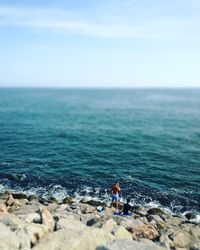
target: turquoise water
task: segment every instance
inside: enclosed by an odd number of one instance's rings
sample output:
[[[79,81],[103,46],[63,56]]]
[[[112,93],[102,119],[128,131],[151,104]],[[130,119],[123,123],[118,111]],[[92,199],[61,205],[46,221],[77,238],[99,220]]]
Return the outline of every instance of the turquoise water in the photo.
[[[200,90],[195,89],[176,90],[172,89],[56,89],[5,89],[1,88],[0,96],[0,190],[7,188],[45,195],[53,195],[61,198],[68,194],[78,197],[86,195],[93,196],[108,200],[110,188],[113,182],[119,181],[122,188],[121,198],[130,196],[133,203],[154,206],[161,206],[176,212],[182,212],[192,210],[200,211]]]

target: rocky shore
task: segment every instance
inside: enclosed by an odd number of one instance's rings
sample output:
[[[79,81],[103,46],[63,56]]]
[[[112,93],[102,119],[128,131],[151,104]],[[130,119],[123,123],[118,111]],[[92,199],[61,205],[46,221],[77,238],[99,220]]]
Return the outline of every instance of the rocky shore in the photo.
[[[38,197],[32,195],[28,196],[22,193],[13,193],[5,192],[0,195],[0,250],[12,250],[19,249],[26,250],[30,249],[37,250],[124,250],[161,250],[167,249],[182,250],[186,249],[191,250],[195,250],[200,249],[200,225],[195,220],[195,214],[188,213],[183,217],[169,214],[158,208],[147,208],[136,206],[132,207],[132,216],[113,216],[114,208],[109,208],[105,203],[84,198],[78,203],[74,201],[72,197],[66,197],[62,202],[58,202],[53,196],[48,200]]]

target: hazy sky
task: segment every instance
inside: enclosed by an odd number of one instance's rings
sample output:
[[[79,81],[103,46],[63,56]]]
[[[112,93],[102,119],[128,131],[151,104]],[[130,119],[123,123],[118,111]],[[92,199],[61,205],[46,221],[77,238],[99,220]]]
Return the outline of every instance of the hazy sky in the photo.
[[[0,0],[0,86],[30,86],[105,87],[200,87],[200,0],[81,0]]]

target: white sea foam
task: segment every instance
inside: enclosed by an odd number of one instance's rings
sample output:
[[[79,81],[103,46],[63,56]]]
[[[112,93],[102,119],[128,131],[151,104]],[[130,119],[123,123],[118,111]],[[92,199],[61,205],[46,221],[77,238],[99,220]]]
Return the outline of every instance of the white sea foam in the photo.
[[[0,184],[0,192],[4,192],[6,189],[6,187],[4,185]]]
[[[37,187],[22,188],[19,186],[15,187],[15,189],[12,189],[6,186],[7,185],[0,184],[0,192],[5,192],[5,190],[8,190],[12,192],[20,192],[24,193],[28,195],[33,195],[40,196],[44,198],[49,199],[50,197],[54,197],[61,202],[65,197],[69,196],[73,196],[76,202],[79,202],[81,199],[86,198],[89,200],[97,200],[105,202],[110,205],[111,200],[111,196],[109,192],[106,190],[102,190],[99,188],[94,188],[87,186],[86,186],[81,189],[77,188],[73,193],[71,192],[61,185],[51,185],[47,187],[46,188],[37,186]],[[136,194],[135,197],[131,198],[131,205],[140,205],[145,207],[146,208],[159,208],[167,212],[167,213],[174,214],[174,210],[175,211],[180,215],[184,216],[187,212],[191,212],[192,211],[188,211],[181,214],[178,211],[181,211],[182,207],[181,205],[177,206],[172,202],[169,207],[164,207],[157,201],[152,199],[146,203],[146,199],[140,194]],[[125,203],[126,201],[126,197],[120,196],[120,202]],[[192,222],[195,222],[200,223],[200,215],[198,214],[196,219]]]

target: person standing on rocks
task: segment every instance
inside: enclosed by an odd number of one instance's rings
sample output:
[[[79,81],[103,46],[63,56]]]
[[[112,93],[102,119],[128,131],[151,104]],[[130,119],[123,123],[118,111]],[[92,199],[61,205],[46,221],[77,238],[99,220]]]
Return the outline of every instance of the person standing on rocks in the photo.
[[[119,195],[119,193],[121,190],[119,183],[117,183],[113,185],[111,190],[112,194],[112,197],[111,208],[115,202],[116,205],[117,210],[118,209]]]

